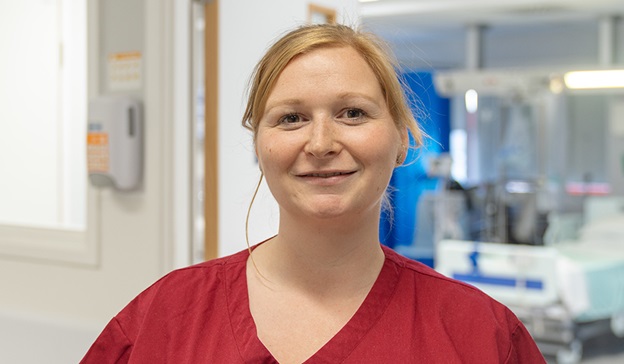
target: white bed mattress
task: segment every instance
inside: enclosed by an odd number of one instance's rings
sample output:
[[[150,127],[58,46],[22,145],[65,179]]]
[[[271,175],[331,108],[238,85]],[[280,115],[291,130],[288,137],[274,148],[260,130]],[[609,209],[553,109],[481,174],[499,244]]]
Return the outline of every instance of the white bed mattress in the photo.
[[[584,241],[561,243],[555,247],[529,246],[489,243],[478,243],[466,241],[447,240],[439,243],[436,250],[436,270],[448,276],[474,285],[503,303],[511,306],[530,307],[546,307],[559,304],[564,306],[568,314],[576,321],[581,322],[609,318],[624,311],[624,242],[606,241]]]

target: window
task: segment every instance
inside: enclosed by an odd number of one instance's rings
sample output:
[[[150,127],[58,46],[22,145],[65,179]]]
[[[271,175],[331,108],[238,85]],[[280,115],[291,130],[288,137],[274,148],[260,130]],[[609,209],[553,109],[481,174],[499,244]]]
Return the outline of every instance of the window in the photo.
[[[7,1],[0,1],[0,112],[0,257],[29,258],[92,265],[97,263],[98,230],[95,221],[99,205],[98,195],[87,190],[85,153],[87,93],[87,17],[96,19],[95,7],[87,5],[87,0],[37,0]],[[89,47],[96,47],[97,37],[92,36]]]
[[[86,225],[86,186],[85,135],[87,95],[86,38],[86,1],[32,0],[28,1],[0,1],[0,118],[0,207],[0,225],[84,230]]]

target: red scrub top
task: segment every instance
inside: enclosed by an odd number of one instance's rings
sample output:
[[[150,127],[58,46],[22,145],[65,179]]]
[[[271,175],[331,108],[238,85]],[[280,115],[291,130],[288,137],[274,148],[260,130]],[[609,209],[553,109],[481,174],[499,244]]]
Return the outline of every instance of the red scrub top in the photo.
[[[417,262],[407,259],[384,247],[386,258],[379,276],[365,300],[350,321],[327,343],[304,363],[546,363],[526,329],[511,311],[474,287],[445,277]],[[246,276],[246,261],[250,253],[243,251],[234,255],[174,271],[162,278],[138,296],[110,321],[80,363],[278,363],[258,338],[255,325],[250,312]]]

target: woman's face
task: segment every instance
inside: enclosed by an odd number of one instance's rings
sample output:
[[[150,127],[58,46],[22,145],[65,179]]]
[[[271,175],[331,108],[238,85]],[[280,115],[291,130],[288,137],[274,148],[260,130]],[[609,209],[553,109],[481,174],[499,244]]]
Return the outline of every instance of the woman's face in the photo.
[[[398,156],[401,152],[405,134],[398,131],[391,117],[379,84],[372,70],[360,55],[350,47],[318,49],[294,58],[282,72],[267,100],[265,112],[260,121],[256,139],[256,150],[259,162],[269,187],[280,206],[281,212],[300,217],[328,218],[342,216],[356,216],[368,213],[379,213],[381,198],[388,184]]]

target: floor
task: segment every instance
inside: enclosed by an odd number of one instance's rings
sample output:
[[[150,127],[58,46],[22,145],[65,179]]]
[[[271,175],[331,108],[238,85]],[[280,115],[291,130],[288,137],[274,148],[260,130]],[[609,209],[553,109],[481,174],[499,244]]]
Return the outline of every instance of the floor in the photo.
[[[624,338],[619,338],[611,333],[609,333],[586,341],[583,346],[583,354],[580,363],[587,364],[624,364]],[[547,357],[548,364],[559,364],[554,357]]]

